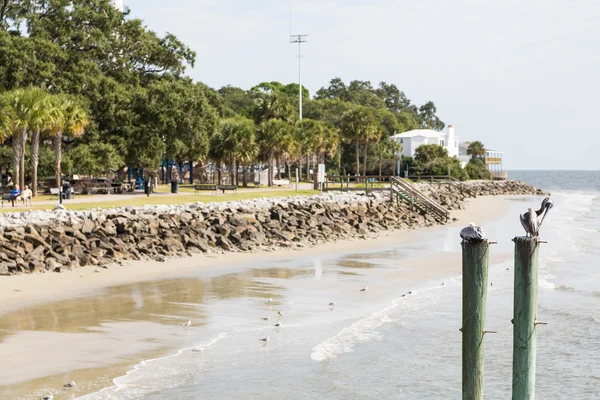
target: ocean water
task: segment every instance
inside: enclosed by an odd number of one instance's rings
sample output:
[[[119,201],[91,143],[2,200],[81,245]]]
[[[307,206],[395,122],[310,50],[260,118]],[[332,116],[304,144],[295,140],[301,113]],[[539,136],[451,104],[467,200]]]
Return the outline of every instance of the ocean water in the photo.
[[[461,397],[461,278],[458,274],[432,279],[417,278],[422,271],[443,260],[458,260],[460,250],[459,227],[445,227],[418,234],[419,241],[366,251],[307,258],[300,253],[296,258],[250,267],[241,280],[234,272],[218,277],[196,277],[205,284],[202,302],[186,301],[186,319],[202,315],[203,323],[188,330],[180,350],[171,352],[168,356],[140,362],[125,375],[115,379],[113,384],[82,399],[411,399],[457,399]],[[551,191],[555,204],[544,224],[542,236],[547,242],[540,251],[540,282],[538,319],[549,324],[538,328],[537,374],[536,393],[539,399],[597,399],[600,394],[600,172],[575,172],[513,171],[510,176]],[[517,216],[539,200],[530,197],[510,199],[510,210],[505,218],[489,222],[485,227],[489,237],[499,243],[491,249],[498,260],[491,264],[486,327],[499,333],[485,336],[485,395],[493,399],[511,398],[513,280],[512,237],[523,234]],[[279,329],[273,326],[278,320],[283,324]],[[268,336],[266,344],[258,339]],[[368,285],[367,292],[358,291]]]

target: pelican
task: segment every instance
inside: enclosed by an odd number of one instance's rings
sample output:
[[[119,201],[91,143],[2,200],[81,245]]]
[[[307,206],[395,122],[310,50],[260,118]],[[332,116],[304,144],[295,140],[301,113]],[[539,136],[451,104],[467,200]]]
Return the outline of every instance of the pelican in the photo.
[[[461,230],[460,235],[461,238],[466,241],[482,241],[486,239],[486,236],[482,228],[473,223],[468,224],[470,225]]]
[[[65,388],[71,388],[76,386],[76,383],[73,381],[71,381],[64,385]]]
[[[53,394],[51,393],[49,394],[45,395],[47,396],[42,397],[42,400],[53,400],[54,398]]]
[[[541,206],[539,210],[535,211],[531,208],[524,214],[520,216],[520,220],[522,225],[525,230],[528,237],[534,238],[538,236],[539,230],[542,223],[549,209],[553,207],[553,201],[549,198],[545,198],[542,202]],[[540,214],[542,216],[541,221],[539,218]]]
[[[368,286],[365,286],[364,288],[359,291],[361,292],[366,292],[368,288]]]
[[[186,321],[186,322],[182,324],[182,326],[187,327],[191,326],[192,323],[191,320],[190,320]]]
[[[281,327],[282,325],[282,324],[279,320],[278,323],[273,326],[277,327]]]
[[[260,338],[259,340],[264,342],[268,342],[269,340],[269,336],[264,337],[266,338]]]

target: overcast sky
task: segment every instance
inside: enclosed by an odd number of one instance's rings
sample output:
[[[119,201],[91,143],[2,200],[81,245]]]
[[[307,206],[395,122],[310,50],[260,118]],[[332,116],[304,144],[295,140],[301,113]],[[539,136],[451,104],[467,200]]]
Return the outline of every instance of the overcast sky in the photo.
[[[375,87],[380,81],[396,84],[417,105],[434,100],[440,118],[447,124],[452,124],[461,140],[481,140],[488,148],[505,151],[505,169],[600,169],[600,130],[598,126],[600,99],[600,0],[417,0],[292,0],[292,33],[306,33],[310,35],[303,49],[303,84],[313,93],[338,75],[347,83],[351,80],[370,80]],[[229,84],[246,89],[262,81],[296,82],[298,78],[297,47],[289,43],[289,0],[124,0],[134,17],[143,19],[149,28],[161,34],[171,31],[197,52],[196,67],[188,72],[195,79],[216,88]]]

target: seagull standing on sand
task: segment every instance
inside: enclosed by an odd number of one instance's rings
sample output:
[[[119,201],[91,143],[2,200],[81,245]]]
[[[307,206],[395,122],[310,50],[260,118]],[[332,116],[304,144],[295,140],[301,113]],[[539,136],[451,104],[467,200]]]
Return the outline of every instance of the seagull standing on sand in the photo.
[[[273,326],[277,327],[281,327],[282,325],[280,321],[278,321],[278,323]]]
[[[366,292],[368,288],[368,286],[365,286],[364,288],[359,291],[361,292]]]
[[[267,299],[266,303],[271,303],[272,302],[272,298],[268,298],[270,299]]]
[[[520,215],[520,221],[522,225],[526,232],[527,237],[535,238],[538,237],[539,230],[544,220],[547,213],[554,205],[553,201],[549,198],[545,198],[542,202],[541,206],[539,210],[535,211],[530,207],[525,214]],[[543,214],[541,221],[538,217]]]
[[[53,400],[54,398],[53,394],[51,393],[47,395],[43,397],[42,396],[42,400]]]
[[[329,306],[333,307],[335,304],[335,302],[331,302],[330,301]]]
[[[280,310],[279,312],[278,310],[277,314],[282,317],[283,317],[283,315]]]
[[[65,388],[72,388],[76,386],[76,383],[73,381],[71,381],[64,385]]]
[[[476,241],[480,242],[486,239],[486,236],[482,228],[478,226],[474,223],[470,223],[469,225],[461,230],[460,235],[461,238],[466,241]]]
[[[264,337],[266,338],[260,338],[259,340],[264,342],[268,342],[269,340],[269,336]]]
[[[270,317],[268,316],[266,317],[262,317],[262,320],[267,321],[271,320],[270,319]]]
[[[191,326],[192,323],[191,320],[190,320],[186,321],[186,322],[182,324],[182,326],[187,327]]]

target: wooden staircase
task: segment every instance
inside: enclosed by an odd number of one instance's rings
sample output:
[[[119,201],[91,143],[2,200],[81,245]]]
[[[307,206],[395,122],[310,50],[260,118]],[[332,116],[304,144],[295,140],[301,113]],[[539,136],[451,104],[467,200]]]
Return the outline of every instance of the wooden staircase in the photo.
[[[449,212],[438,203],[424,194],[409,183],[400,178],[394,177],[390,177],[390,198],[393,203],[395,199],[399,204],[401,200],[413,207],[418,209],[424,213],[432,215],[437,221],[447,221],[449,218]]]

